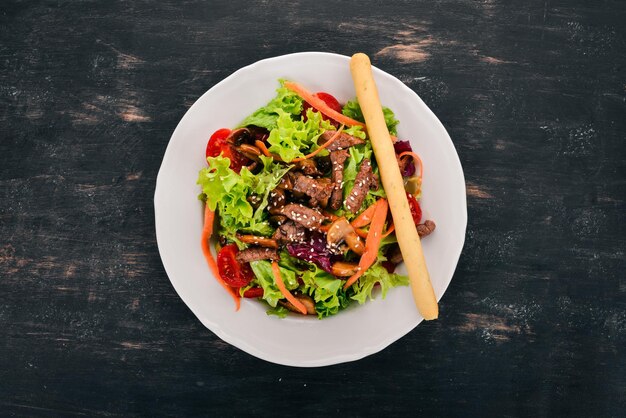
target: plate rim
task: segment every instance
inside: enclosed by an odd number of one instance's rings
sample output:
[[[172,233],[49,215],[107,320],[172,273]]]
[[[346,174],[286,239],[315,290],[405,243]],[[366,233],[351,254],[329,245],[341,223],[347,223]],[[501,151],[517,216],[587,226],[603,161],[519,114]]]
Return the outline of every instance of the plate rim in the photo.
[[[170,282],[178,296],[187,307],[203,325],[225,342],[253,356],[272,363],[295,367],[322,367],[359,360],[382,350],[403,337],[418,326],[425,319],[421,318],[414,324],[408,326],[393,336],[373,345],[363,347],[357,352],[329,356],[319,359],[294,361],[277,359],[264,351],[257,349],[246,341],[232,335],[219,324],[199,314],[181,295],[180,284],[171,278],[172,274],[166,263],[162,247],[159,243],[159,225],[161,217],[158,213],[158,201],[163,198],[161,196],[164,168],[171,158],[172,140],[190,116],[190,110],[214,89],[235,77],[240,73],[251,70],[255,67],[273,61],[301,56],[333,57],[349,61],[350,57],[345,55],[335,53],[316,51],[304,51],[275,56],[259,60],[238,69],[211,87],[196,99],[192,105],[188,108],[170,136],[156,179],[153,202],[155,218],[155,230],[157,245],[161,262]],[[396,77],[372,65],[373,70],[377,77],[384,77],[399,85],[411,98],[419,102],[442,131],[446,136],[445,146],[449,150],[448,155],[453,157],[453,167],[462,181],[463,207],[460,211],[463,233],[456,249],[457,254],[454,258],[453,270],[450,279],[443,289],[438,301],[443,297],[454,277],[466,238],[468,217],[467,210],[467,198],[465,177],[459,155],[449,134],[444,125],[418,94]]]

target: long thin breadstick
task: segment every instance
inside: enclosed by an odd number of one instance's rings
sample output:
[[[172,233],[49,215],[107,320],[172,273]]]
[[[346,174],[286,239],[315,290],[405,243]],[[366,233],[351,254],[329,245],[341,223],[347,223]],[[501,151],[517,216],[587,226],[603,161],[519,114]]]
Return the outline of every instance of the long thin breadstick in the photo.
[[[402,177],[399,169],[390,135],[386,126],[378,93],[372,73],[370,60],[368,56],[362,53],[358,53],[352,56],[350,66],[358,101],[364,116],[368,132],[379,168],[384,189],[387,195],[395,227],[397,239],[407,268],[413,296],[417,307],[422,316],[427,320],[437,319],[438,315],[438,305],[426,265],[420,240],[410,210],[406,196]]]

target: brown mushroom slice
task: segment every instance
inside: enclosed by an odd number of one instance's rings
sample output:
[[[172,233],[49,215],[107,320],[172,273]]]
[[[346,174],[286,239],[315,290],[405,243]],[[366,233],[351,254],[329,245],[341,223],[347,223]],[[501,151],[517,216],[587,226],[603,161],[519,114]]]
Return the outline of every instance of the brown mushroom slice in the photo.
[[[345,217],[339,217],[330,226],[327,233],[327,242],[329,247],[335,248],[343,241],[345,241],[349,248],[357,254],[362,255],[365,249],[365,245],[352,226]]]
[[[256,147],[252,145],[246,144],[241,144],[240,146],[236,147],[236,150],[243,155],[248,158],[252,160],[259,161],[262,154],[260,150]]]
[[[275,239],[259,236],[251,235],[247,235],[237,234],[237,238],[242,242],[249,244],[258,245],[263,247],[272,248],[278,248],[278,244]]]
[[[244,143],[248,142],[252,139],[252,135],[249,129],[245,128],[241,128],[233,130],[226,139],[226,142],[236,145],[244,144]]]
[[[334,263],[331,267],[332,274],[339,277],[349,277],[356,273],[358,269],[358,264],[347,262],[339,261]]]
[[[316,313],[315,307],[315,303],[311,297],[307,295],[303,294],[294,294],[293,296],[301,302],[305,307],[308,315],[315,315]],[[289,310],[293,312],[301,314],[301,313],[293,304],[286,300],[279,300],[279,304],[283,306]]]

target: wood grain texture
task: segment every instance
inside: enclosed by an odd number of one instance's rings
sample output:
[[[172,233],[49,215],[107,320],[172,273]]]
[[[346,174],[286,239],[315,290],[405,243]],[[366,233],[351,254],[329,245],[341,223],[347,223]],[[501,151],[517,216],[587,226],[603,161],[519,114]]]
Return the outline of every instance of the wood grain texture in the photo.
[[[315,2],[293,1],[6,1],[0,10],[0,416],[260,416],[267,415],[398,416],[622,416],[626,407],[626,258],[625,202],[626,154],[626,3],[617,1],[375,1]],[[311,49],[350,55],[359,50],[371,56],[375,65],[396,76],[417,92],[445,124],[459,153],[467,181],[469,220],[466,244],[451,285],[440,304],[440,320],[425,323],[382,352],[355,363],[317,369],[297,369],[267,364],[224,343],[199,323],[174,292],[161,265],[154,236],[153,197],[156,174],[170,136],[183,114],[202,93],[238,68],[267,57]]]

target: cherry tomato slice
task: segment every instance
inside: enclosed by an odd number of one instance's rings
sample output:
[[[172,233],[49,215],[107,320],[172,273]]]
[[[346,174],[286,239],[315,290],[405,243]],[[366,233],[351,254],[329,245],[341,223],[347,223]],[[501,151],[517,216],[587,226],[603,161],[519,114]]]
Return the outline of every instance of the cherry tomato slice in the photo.
[[[220,275],[226,284],[236,288],[247,286],[254,277],[254,275],[248,263],[241,264],[236,260],[236,256],[239,251],[236,244],[230,244],[223,247],[219,252],[217,256],[217,262]]]
[[[206,157],[215,157],[219,156],[222,149],[222,145],[226,143],[225,140],[230,134],[232,130],[224,128],[216,131],[212,134],[207,144],[206,151]]]
[[[418,202],[414,196],[409,193],[407,193],[407,198],[412,216],[415,224],[418,225],[421,221],[422,215],[422,211],[420,206]]]
[[[221,152],[223,156],[230,159],[230,168],[236,172],[239,173],[242,167],[247,165],[251,162],[249,159],[237,151],[233,145],[226,143],[224,143],[221,148]]]
[[[236,172],[239,173],[242,167],[248,164],[250,160],[238,152],[233,146],[225,141],[231,133],[230,129],[223,128],[216,131],[212,134],[207,144],[206,153],[206,157],[216,157],[220,155],[230,159],[230,168]]]
[[[318,92],[313,95],[322,100],[332,109],[340,113],[342,112],[342,107],[335,97],[327,93],[323,92]],[[303,104],[303,110],[301,114],[305,122],[307,120],[306,113],[308,109],[313,107],[305,101]],[[335,121],[323,115],[323,119],[331,122],[335,127],[339,126],[338,122]]]
[[[258,287],[254,287],[247,290],[242,295],[246,298],[258,298],[263,296],[264,295],[264,291],[262,288]]]

